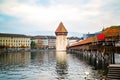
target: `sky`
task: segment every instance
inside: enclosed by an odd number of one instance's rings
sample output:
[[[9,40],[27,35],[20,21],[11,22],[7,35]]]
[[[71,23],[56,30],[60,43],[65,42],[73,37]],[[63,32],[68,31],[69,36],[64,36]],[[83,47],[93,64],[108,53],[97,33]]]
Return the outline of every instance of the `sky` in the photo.
[[[64,25],[68,31],[68,32],[87,33],[93,33],[99,31],[100,31],[104,28],[109,27],[115,25],[120,25],[120,0],[0,0],[0,32],[5,33],[9,33],[26,34],[30,34],[41,31],[50,31],[54,32],[58,26],[60,22],[63,22]]]

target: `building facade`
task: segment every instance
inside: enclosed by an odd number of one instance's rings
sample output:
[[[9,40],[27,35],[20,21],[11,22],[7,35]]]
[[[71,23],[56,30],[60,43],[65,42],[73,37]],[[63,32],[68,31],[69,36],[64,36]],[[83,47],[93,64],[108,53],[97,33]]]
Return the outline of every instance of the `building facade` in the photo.
[[[68,43],[67,47],[68,46],[70,46],[70,45],[79,41],[83,39],[82,38],[74,37],[67,37]]]
[[[34,48],[47,48],[48,44],[48,40],[47,36],[33,36],[31,40],[35,42],[35,44]]]
[[[52,49],[56,48],[56,37],[54,36],[48,36],[48,48],[51,48]]]
[[[27,35],[15,34],[10,34],[4,33],[0,33],[0,47],[11,48],[30,48],[30,44],[31,42],[30,37],[26,36]]]
[[[33,36],[31,40],[35,42],[35,48],[48,49],[48,48],[50,49],[53,48],[51,49],[55,48],[56,44],[56,37],[54,36]]]

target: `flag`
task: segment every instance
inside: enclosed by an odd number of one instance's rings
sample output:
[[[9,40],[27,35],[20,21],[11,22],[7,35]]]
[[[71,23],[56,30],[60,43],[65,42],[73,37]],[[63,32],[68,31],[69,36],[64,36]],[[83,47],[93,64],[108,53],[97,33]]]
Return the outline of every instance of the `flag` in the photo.
[[[99,34],[97,37],[97,40],[104,40],[105,39],[105,35],[102,33],[103,34]]]

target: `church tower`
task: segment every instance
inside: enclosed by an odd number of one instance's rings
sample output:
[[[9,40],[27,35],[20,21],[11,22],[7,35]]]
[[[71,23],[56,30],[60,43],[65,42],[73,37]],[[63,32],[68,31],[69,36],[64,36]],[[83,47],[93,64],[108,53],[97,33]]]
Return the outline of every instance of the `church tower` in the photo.
[[[61,22],[55,32],[56,36],[56,51],[66,51],[67,41],[67,33],[68,33],[62,22]]]

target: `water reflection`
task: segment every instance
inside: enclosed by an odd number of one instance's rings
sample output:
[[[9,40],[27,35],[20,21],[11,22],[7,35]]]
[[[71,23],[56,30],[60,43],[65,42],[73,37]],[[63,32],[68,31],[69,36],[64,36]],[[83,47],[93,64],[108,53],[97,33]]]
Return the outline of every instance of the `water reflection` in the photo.
[[[0,67],[13,66],[19,65],[20,66],[25,66],[30,63],[31,58],[30,60],[31,55],[30,57],[30,52],[25,52],[27,53],[5,53],[0,55]]]
[[[30,52],[24,52],[22,53],[8,53],[0,54],[0,80],[19,80],[26,77],[25,75],[27,75],[27,70],[29,70],[25,68],[28,67],[31,61],[31,56]]]
[[[44,63],[44,59],[45,53],[46,52],[40,51],[36,52],[31,52],[31,64],[34,65],[39,66],[43,64]]]
[[[66,52],[56,52],[56,71],[58,75],[58,78],[60,79],[64,79],[68,76],[66,75],[68,72],[67,60],[67,56]]]
[[[99,80],[100,77],[98,76],[99,77],[96,76],[100,74],[98,74],[97,71],[92,70],[92,68],[88,65],[82,61],[78,58],[76,57],[80,57],[74,54],[70,54],[65,52],[57,52],[54,50],[41,50],[39,51],[32,52],[14,53],[8,53],[0,54],[0,80],[84,80],[85,78],[85,76],[87,80],[88,79],[92,80],[97,79]],[[88,76],[87,76],[85,75],[89,75]],[[89,71],[89,74],[88,73]]]

